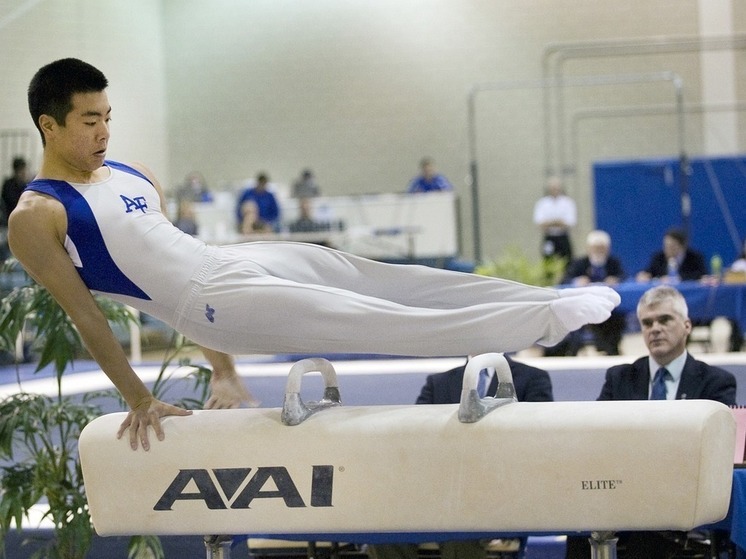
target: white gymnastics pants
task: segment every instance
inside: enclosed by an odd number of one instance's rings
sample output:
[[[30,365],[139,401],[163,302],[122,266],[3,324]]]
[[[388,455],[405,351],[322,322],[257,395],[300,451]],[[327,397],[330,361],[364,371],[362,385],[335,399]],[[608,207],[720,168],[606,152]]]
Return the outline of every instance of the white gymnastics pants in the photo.
[[[315,245],[284,242],[256,242],[215,248],[201,274],[193,279],[189,296],[184,299],[172,324],[176,330],[201,345],[231,354],[272,353],[362,353],[419,356],[458,356],[495,351],[500,352],[524,349],[537,342],[548,346],[558,342],[568,333],[549,304],[559,298],[556,290],[530,286],[504,280],[422,266],[385,264]]]

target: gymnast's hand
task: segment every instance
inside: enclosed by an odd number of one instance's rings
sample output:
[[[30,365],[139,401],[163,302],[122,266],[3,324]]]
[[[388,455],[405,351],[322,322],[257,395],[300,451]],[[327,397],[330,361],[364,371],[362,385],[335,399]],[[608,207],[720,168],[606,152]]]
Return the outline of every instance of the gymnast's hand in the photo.
[[[183,416],[192,414],[192,412],[160,401],[153,397],[145,400],[131,410],[117,432],[117,438],[121,438],[125,431],[129,428],[130,445],[133,450],[137,450],[139,441],[143,449],[147,451],[150,447],[148,436],[148,426],[152,426],[159,441],[164,440],[165,436],[161,425],[160,418],[165,416],[174,415]]]
[[[240,407],[241,404],[245,404],[250,407],[257,407],[260,403],[245,386],[238,375],[234,373],[230,374],[219,375],[214,372],[210,380],[211,394],[205,405],[205,409],[231,409]]]

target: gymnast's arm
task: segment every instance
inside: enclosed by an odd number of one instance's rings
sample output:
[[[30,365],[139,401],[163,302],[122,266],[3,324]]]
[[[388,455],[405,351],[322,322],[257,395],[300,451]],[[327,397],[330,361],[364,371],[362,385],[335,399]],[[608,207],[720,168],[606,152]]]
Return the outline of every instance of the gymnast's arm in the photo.
[[[260,403],[247,389],[241,381],[235,369],[235,364],[232,356],[200,345],[203,354],[210,364],[212,369],[212,373],[210,382],[211,394],[205,405],[205,409],[228,409],[237,408],[243,402],[250,406],[255,407]],[[167,205],[165,195],[161,186],[151,171],[141,163],[133,163],[132,167],[142,173],[153,185],[159,197],[162,213],[167,217],[166,211]]]
[[[9,242],[12,252],[32,278],[47,289],[68,315],[77,328],[86,347],[121,394],[131,409],[116,436],[121,437],[126,429],[130,428],[130,446],[136,450],[139,441],[145,450],[149,448],[147,427],[152,426],[158,439],[162,440],[164,435],[159,418],[168,415],[189,415],[189,411],[156,400],[131,367],[124,352],[92,295],[81,279],[63,245],[67,228],[67,220],[63,206],[51,197],[33,192],[25,192],[9,221]]]

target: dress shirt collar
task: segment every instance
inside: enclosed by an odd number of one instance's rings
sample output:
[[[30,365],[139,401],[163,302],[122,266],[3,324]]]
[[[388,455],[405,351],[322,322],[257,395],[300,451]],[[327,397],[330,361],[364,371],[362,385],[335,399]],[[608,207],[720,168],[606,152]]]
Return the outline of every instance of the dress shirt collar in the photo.
[[[666,365],[661,365],[654,360],[652,356],[649,357],[649,365],[651,374],[651,378],[659,368],[664,367],[667,369],[671,376],[678,384],[687,358],[687,351],[685,350],[682,354]]]

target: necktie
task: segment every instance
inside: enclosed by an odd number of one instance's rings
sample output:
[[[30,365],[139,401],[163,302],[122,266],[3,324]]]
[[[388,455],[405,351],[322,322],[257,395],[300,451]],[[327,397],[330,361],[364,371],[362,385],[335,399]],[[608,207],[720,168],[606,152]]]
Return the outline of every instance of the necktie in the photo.
[[[670,377],[670,373],[664,368],[660,368],[656,373],[653,380],[652,390],[650,400],[663,400],[667,399],[667,390],[665,380]]]
[[[478,394],[481,399],[486,396],[488,385],[489,373],[487,369],[482,369],[479,374],[477,389]]]
[[[589,278],[593,282],[601,282],[605,279],[606,275],[605,267],[601,265],[592,265]]]

